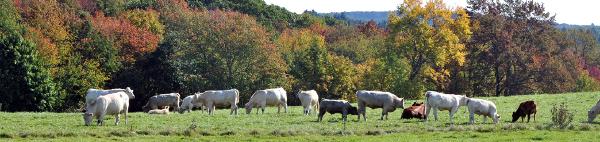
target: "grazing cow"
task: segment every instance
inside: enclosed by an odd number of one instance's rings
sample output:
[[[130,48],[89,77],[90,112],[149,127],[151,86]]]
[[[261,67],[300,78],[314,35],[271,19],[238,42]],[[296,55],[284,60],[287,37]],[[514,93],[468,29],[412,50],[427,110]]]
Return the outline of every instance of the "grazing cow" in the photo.
[[[320,105],[318,117],[318,121],[321,122],[322,120],[323,115],[327,112],[331,114],[340,113],[342,114],[343,121],[346,122],[347,120],[347,115],[350,114],[355,115],[359,115],[357,111],[357,108],[353,106],[348,102],[344,100],[335,100],[323,99],[320,103]]]
[[[95,100],[90,102],[90,108],[83,114],[85,125],[87,126],[91,125],[92,120],[95,115],[97,120],[97,125],[103,125],[104,117],[106,115],[115,115],[115,125],[118,125],[120,121],[120,114],[124,114],[125,120],[125,124],[129,123],[127,115],[128,113],[129,99],[134,97],[133,93],[128,91],[124,92],[118,92],[104,95],[100,96]]]
[[[487,119],[487,117],[491,117],[493,120],[494,124],[498,124],[500,116],[501,115],[497,114],[497,110],[495,104],[492,102],[487,100],[471,98],[468,98],[466,104],[468,108],[470,114],[469,116],[470,120],[469,123],[472,124],[474,123],[474,116],[475,114],[482,115],[484,116],[483,123],[485,123]]]
[[[232,89],[228,90],[212,90],[206,91],[202,93],[195,93],[198,95],[197,99],[201,102],[207,107],[209,115],[213,115],[216,106],[223,106],[230,105],[231,110],[230,115],[234,114],[237,115],[237,110],[238,108],[237,103],[239,103],[239,91],[236,89]]]
[[[255,92],[251,97],[249,101],[245,104],[246,114],[250,114],[253,107],[256,106],[257,110],[257,115],[258,113],[258,108],[260,107],[262,111],[263,115],[266,106],[277,106],[278,108],[278,113],[280,113],[281,107],[284,107],[284,112],[287,113],[287,95],[284,89],[282,88],[276,88],[272,89],[268,89],[255,91]]]
[[[193,94],[195,95],[190,95],[186,97],[182,100],[182,103],[179,110],[179,113],[183,114],[185,111],[190,112],[191,112],[192,109],[196,107],[200,107],[200,108],[203,113],[205,108],[203,103],[196,98],[198,98],[198,94]]]
[[[437,122],[438,118],[438,114],[437,113],[439,109],[441,111],[445,110],[449,110],[449,118],[451,123],[453,124],[453,117],[454,115],[458,110],[460,106],[465,106],[467,99],[469,98],[463,95],[446,94],[434,91],[427,91],[425,95],[426,97],[426,112],[425,121],[427,121],[429,117],[427,116],[429,115],[431,111],[429,110],[433,109],[434,118]]]
[[[383,120],[384,116],[387,120],[388,118],[388,113],[396,110],[396,108],[404,108],[403,106],[403,102],[404,102],[403,98],[399,98],[395,95],[389,92],[373,91],[369,91],[361,90],[356,92],[356,94],[358,101],[358,108],[359,114],[363,115],[364,120],[366,121],[366,115],[365,117],[366,109],[365,107],[374,108],[382,108],[382,114],[380,119]],[[359,116],[358,115],[360,121],[360,115]]]
[[[533,114],[534,122],[535,120],[535,116],[537,112],[537,110],[536,105],[534,101],[526,101],[521,103],[516,111],[512,113],[512,121],[513,123],[517,121],[520,117],[522,119],[522,123],[526,115],[528,119],[527,123],[529,123],[531,114]]]
[[[169,114],[169,106],[166,106],[162,109],[154,109],[147,112],[150,114]]]
[[[105,95],[118,92],[125,92],[127,91],[133,93],[133,90],[130,89],[130,87],[125,88],[127,89],[122,89],[118,88],[107,90],[98,89],[94,89],[92,88],[87,91],[85,99],[86,99],[85,104],[86,102],[86,106],[85,110],[89,109],[91,102],[95,101],[99,96]],[[134,98],[129,98],[132,99]]]
[[[172,109],[176,111],[179,110],[180,94],[178,93],[170,93],[168,94],[163,94],[157,95],[150,97],[147,103],[142,107],[145,112],[149,112],[148,111],[153,109],[157,109],[160,107],[169,106],[174,108]]]
[[[304,109],[303,113],[306,115],[310,114],[314,107],[314,110],[318,110],[319,108],[319,101],[318,103],[319,97],[316,91],[314,90],[309,90],[307,91],[301,91],[296,94],[296,95],[299,99]]]
[[[588,112],[588,122],[590,123],[594,122],[593,121],[600,112],[600,99]]]
[[[401,119],[410,119],[414,118],[421,119],[425,119],[425,108],[426,108],[423,102],[420,103],[414,102],[412,106],[405,109],[404,110],[402,114]]]

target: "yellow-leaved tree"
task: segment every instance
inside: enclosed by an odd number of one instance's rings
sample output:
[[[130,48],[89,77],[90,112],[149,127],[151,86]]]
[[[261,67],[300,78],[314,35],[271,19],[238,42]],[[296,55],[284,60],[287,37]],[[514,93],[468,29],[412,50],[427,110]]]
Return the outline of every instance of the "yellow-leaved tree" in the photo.
[[[403,4],[399,7],[398,12],[390,15],[388,27],[390,31],[387,43],[390,52],[396,52],[391,56],[399,56],[407,61],[409,66],[408,80],[417,86],[421,86],[419,90],[411,93],[418,93],[423,91],[422,89],[442,89],[449,83],[450,69],[454,67],[459,67],[464,64],[466,54],[465,41],[469,39],[471,32],[469,26],[469,17],[463,8],[450,8],[445,5],[442,0],[432,0],[423,5],[421,0],[405,0]]]

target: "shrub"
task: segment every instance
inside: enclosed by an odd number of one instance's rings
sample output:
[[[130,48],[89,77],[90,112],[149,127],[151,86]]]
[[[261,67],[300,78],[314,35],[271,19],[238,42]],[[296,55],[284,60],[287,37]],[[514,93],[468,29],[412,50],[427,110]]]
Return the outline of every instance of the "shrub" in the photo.
[[[573,120],[573,113],[568,110],[568,107],[564,102],[559,105],[554,105],[552,109],[551,108],[552,119],[551,117],[552,122],[552,126],[562,129],[564,129],[571,125],[571,123]]]

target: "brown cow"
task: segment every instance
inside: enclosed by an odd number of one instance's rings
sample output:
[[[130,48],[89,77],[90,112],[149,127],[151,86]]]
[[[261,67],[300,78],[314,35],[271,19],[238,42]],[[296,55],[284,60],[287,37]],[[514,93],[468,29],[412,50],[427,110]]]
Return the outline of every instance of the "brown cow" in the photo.
[[[523,121],[524,117],[527,116],[528,120],[529,123],[531,114],[533,114],[534,121],[535,121],[535,117],[537,110],[536,105],[534,101],[526,101],[521,103],[516,111],[517,112],[513,112],[512,117],[513,117],[512,121],[513,123],[517,121],[520,117],[523,123]]]
[[[401,119],[411,119],[413,118],[424,119],[426,118],[425,111],[425,104],[424,106],[422,101],[421,103],[414,102],[412,106],[405,109],[404,110],[402,114]]]

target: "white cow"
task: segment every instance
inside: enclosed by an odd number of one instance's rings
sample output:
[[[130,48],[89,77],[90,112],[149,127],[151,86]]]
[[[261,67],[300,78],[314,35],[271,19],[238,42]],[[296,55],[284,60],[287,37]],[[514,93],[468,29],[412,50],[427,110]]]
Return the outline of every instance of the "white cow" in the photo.
[[[474,116],[475,114],[482,115],[484,116],[483,123],[487,122],[487,117],[491,117],[492,118],[494,123],[497,124],[499,120],[500,116],[497,112],[496,106],[493,102],[486,100],[470,98],[468,98],[466,104],[468,108],[470,114],[469,116],[470,120],[469,123],[472,124],[474,123]]]
[[[590,123],[594,122],[593,121],[597,116],[600,112],[600,99],[588,112],[588,122]]]
[[[429,117],[427,116],[429,115],[431,111],[430,111],[433,107],[433,112],[435,120],[437,121],[438,119],[438,113],[437,115],[438,110],[449,110],[450,121],[453,125],[453,117],[454,115],[458,110],[460,106],[465,106],[467,99],[469,98],[463,95],[446,94],[438,92],[432,91],[427,91],[425,97],[426,95],[426,109],[427,107],[425,121],[427,121]]]
[[[192,109],[196,107],[200,107],[202,112],[204,112],[204,108],[205,108],[203,103],[198,99],[197,99],[199,94],[195,94],[185,97],[182,101],[182,103],[179,110],[179,113],[184,113],[185,111],[190,112],[191,112]]]
[[[396,110],[396,108],[404,108],[403,105],[404,100],[389,92],[373,91],[371,91],[361,90],[356,92],[356,94],[358,101],[358,109],[359,117],[358,115],[359,121],[361,113],[363,117],[366,122],[366,107],[373,108],[382,108],[382,114],[380,119],[383,120],[384,116],[385,116],[386,120],[388,117],[388,113]]]
[[[278,108],[278,113],[280,113],[281,107],[284,107],[284,112],[288,113],[287,112],[287,95],[284,89],[282,88],[272,88],[274,89],[257,90],[251,97],[249,101],[245,104],[246,112],[248,114],[250,114],[253,107],[256,106],[257,110],[257,115],[258,113],[258,108],[260,107],[262,111],[263,115],[264,114],[264,110],[266,106],[277,106]]]
[[[199,101],[203,103],[208,109],[208,111],[209,115],[213,115],[215,108],[216,105],[222,106],[227,105],[231,105],[231,110],[230,115],[235,113],[237,116],[237,108],[238,110],[237,104],[239,101],[239,91],[236,89],[231,89],[229,90],[212,90],[206,91],[202,93],[196,93],[198,96]]]
[[[87,91],[85,99],[86,99],[85,104],[86,102],[86,110],[89,109],[90,105],[91,102],[96,100],[99,96],[105,95],[118,92],[123,92],[127,91],[133,93],[133,90],[130,89],[130,87],[125,88],[127,89],[121,89],[119,88],[107,90],[98,89],[94,89],[92,88]],[[134,98],[129,98],[132,99]]]
[[[119,92],[103,95],[98,97],[97,99],[90,102],[90,108],[83,114],[85,125],[91,125],[92,120],[94,115],[98,121],[96,125],[103,125],[104,115],[115,115],[115,126],[120,122],[120,114],[124,114],[125,120],[125,124],[129,123],[127,118],[129,103],[129,99],[134,97],[133,93],[127,91],[125,92]]]
[[[315,111],[319,109],[319,97],[316,91],[314,90],[310,90],[306,91],[301,91],[296,94],[296,95],[299,99],[304,109],[304,115],[309,115],[314,108]]]
[[[172,107],[175,111],[179,110],[180,94],[178,93],[170,93],[166,94],[161,94],[150,97],[147,102],[142,108],[143,108],[143,111],[147,111],[146,112],[153,109],[158,109],[159,107],[168,106]]]

